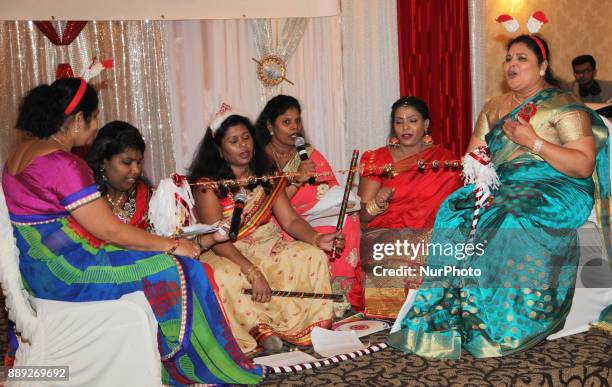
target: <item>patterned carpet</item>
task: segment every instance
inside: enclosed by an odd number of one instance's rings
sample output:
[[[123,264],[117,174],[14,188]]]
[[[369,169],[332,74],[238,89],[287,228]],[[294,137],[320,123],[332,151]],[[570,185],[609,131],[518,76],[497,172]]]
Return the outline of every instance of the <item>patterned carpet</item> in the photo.
[[[526,352],[504,358],[476,359],[465,353],[458,361],[431,361],[412,355],[408,356],[389,348],[373,354],[315,370],[304,371],[296,374],[271,376],[262,383],[263,386],[365,386],[552,386],[610,386],[612,382],[612,335],[598,330],[591,331],[552,341],[546,341]],[[4,299],[0,296],[0,350],[5,351],[6,314],[3,305]],[[388,333],[380,332],[362,340],[368,340],[373,344],[384,341]]]
[[[407,356],[391,348],[369,355],[328,367],[305,371],[296,374],[271,376],[261,384],[267,386],[385,386],[552,386],[610,386],[612,382],[612,335],[598,330],[591,331],[552,341],[546,341],[526,352],[503,358],[476,359],[465,353],[459,361],[431,361],[412,355]],[[381,332],[369,337],[372,344],[386,340],[386,332]]]

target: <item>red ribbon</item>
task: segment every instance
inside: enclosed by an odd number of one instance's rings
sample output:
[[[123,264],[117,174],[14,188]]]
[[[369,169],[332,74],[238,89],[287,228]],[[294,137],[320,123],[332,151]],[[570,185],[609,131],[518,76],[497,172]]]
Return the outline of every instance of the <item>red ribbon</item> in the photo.
[[[487,159],[490,158],[490,153],[488,149],[488,147],[481,147],[483,146],[479,147],[474,151],[469,152],[469,155],[484,166],[488,165],[490,161],[485,159],[481,157],[481,153],[482,155],[487,157]]]

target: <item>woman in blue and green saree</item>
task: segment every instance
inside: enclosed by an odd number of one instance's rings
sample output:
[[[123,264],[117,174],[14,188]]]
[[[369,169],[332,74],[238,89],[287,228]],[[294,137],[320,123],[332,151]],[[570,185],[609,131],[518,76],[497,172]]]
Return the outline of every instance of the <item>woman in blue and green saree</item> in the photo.
[[[608,132],[600,117],[572,96],[558,88],[549,66],[550,54],[545,40],[535,35],[522,35],[509,42],[503,67],[510,92],[487,102],[478,119],[469,149],[487,145],[501,184],[486,207],[480,210],[475,237],[470,241],[470,231],[474,217],[474,185],[470,184],[452,193],[441,206],[436,219],[428,259],[429,274],[418,292],[407,300],[389,338],[389,344],[402,351],[436,359],[457,359],[463,348],[476,357],[500,357],[528,349],[562,327],[571,305],[579,255],[577,230],[587,219],[595,203],[605,244],[609,248],[609,205],[610,189]]]
[[[262,378],[266,369],[252,363],[240,350],[226,319],[210,267],[197,259],[202,249],[228,239],[219,233],[203,235],[197,238],[198,243],[185,239],[160,237],[120,221],[100,194],[91,170],[84,160],[70,152],[71,147],[90,144],[98,129],[98,98],[95,89],[81,78],[63,78],[50,85],[41,85],[30,91],[21,104],[16,127],[29,133],[30,138],[18,146],[7,161],[2,174],[2,183],[19,253],[19,266],[24,285],[31,296],[41,299],[76,302],[114,300],[132,292],[143,291],[158,322],[158,345],[161,357],[163,383],[170,385],[188,385],[200,383],[257,384]]]

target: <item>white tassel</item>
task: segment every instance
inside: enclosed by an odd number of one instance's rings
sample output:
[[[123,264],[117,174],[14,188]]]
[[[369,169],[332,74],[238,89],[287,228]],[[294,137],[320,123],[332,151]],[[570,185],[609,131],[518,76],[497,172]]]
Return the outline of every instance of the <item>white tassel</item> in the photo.
[[[195,217],[193,213],[194,201],[189,185],[183,177],[174,173],[172,178],[164,179],[161,180],[149,203],[149,219],[156,234],[164,236],[171,236],[176,235],[185,227],[196,223]]]
[[[491,191],[496,190],[500,184],[499,178],[493,165],[490,161],[490,152],[487,146],[481,146],[469,152],[462,160],[463,166],[463,177],[465,185],[474,184],[474,188],[473,192],[476,196],[476,200],[469,240],[470,243],[474,241],[481,210],[491,195]]]
[[[463,177],[465,185],[474,184],[476,189],[480,189],[488,195],[499,187],[500,183],[499,178],[494,167],[490,162],[490,153],[487,147],[479,147],[469,152],[464,157],[462,161],[463,167]]]

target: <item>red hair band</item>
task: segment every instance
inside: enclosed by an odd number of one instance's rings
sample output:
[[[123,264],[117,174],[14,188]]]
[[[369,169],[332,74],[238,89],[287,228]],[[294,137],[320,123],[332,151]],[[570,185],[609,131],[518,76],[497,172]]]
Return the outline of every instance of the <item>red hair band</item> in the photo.
[[[72,113],[81,100],[84,94],[87,87],[87,85],[86,81],[82,78],[80,78],[80,83],[79,87],[77,91],[68,105],[64,111],[64,115],[68,116]]]
[[[529,36],[539,47],[543,57],[543,61],[547,60],[547,58],[546,51],[542,42],[537,36],[533,35],[529,35]]]

